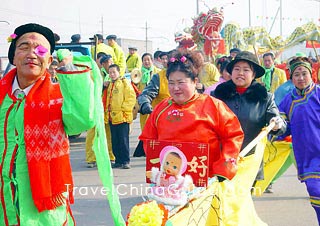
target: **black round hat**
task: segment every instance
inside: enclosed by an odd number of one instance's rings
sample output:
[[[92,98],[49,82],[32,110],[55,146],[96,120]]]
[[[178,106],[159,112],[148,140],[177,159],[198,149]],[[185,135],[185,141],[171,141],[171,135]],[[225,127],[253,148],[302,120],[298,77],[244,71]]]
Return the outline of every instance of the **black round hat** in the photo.
[[[253,53],[247,51],[243,51],[239,53],[238,53],[234,59],[227,65],[227,68],[226,68],[229,74],[232,74],[232,71],[235,64],[240,61],[245,61],[253,65],[255,72],[255,78],[258,78],[264,75],[265,74],[265,70],[261,65],[260,67],[259,62],[257,58]]]
[[[105,38],[108,40],[111,39],[116,40],[117,38],[117,36],[115,35],[109,35]]]
[[[51,29],[48,28],[38,24],[33,23],[29,23],[20,26],[15,29],[14,33],[16,36],[12,41],[9,48],[8,53],[9,62],[12,64],[13,64],[14,55],[16,47],[16,43],[19,38],[23,35],[27,33],[34,32],[38,33],[42,35],[49,41],[50,45],[50,53],[52,54],[54,50],[55,46],[55,41],[54,34]]]
[[[73,34],[71,37],[72,42],[79,42],[81,38],[81,35],[79,34]]]

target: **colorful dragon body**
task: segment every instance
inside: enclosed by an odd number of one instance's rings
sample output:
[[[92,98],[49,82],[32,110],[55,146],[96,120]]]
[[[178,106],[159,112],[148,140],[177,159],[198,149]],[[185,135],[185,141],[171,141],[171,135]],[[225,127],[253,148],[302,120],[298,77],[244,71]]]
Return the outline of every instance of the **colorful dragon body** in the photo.
[[[225,25],[224,30],[224,38],[227,52],[233,47],[237,47],[243,50],[250,49],[250,46],[259,47],[265,51],[280,51],[294,46],[304,41],[308,41],[310,40],[320,42],[320,27],[312,22],[306,24],[296,28],[290,36],[284,40],[280,35],[274,38],[271,37],[264,27],[249,27],[242,30],[237,23],[230,23]]]
[[[202,13],[197,17],[193,19],[193,24],[191,34],[193,37],[193,39],[198,46],[203,47],[204,52],[207,56],[211,57],[218,53],[225,51],[219,49],[224,49],[224,45],[223,40],[220,34],[220,32],[224,17],[222,10],[218,11],[215,7],[213,10],[209,10],[207,14]]]
[[[258,54],[262,54],[268,51],[273,51],[275,52],[284,50],[294,46],[304,41],[315,41],[320,43],[320,26],[312,22],[310,22],[301,26],[297,27],[289,37],[285,39],[280,36],[273,38],[271,37],[264,27],[259,26],[253,27],[241,28],[238,23],[233,22],[225,24],[221,33],[221,29],[224,18],[222,8],[219,12],[215,7],[206,13],[201,13],[195,18],[193,18],[193,26],[190,28],[185,28],[183,33],[176,33],[175,41],[180,43],[180,46],[191,49],[196,47],[204,51],[205,55],[208,57],[212,57],[218,54],[227,54],[229,50],[236,47],[245,50],[252,51],[254,47]]]

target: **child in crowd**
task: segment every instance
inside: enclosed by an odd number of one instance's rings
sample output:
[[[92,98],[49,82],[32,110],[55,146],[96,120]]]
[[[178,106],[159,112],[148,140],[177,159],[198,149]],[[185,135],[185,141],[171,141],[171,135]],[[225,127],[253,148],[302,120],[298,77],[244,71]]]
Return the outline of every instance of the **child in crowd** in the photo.
[[[110,65],[108,70],[111,81],[106,88],[105,92],[106,96],[105,122],[108,122],[110,127],[111,133],[112,149],[116,159],[114,164],[112,164],[112,168],[130,169],[129,142],[129,125],[133,120],[133,116],[132,111],[136,101],[136,95],[132,86],[128,80],[124,78],[120,77],[120,69],[117,64]]]

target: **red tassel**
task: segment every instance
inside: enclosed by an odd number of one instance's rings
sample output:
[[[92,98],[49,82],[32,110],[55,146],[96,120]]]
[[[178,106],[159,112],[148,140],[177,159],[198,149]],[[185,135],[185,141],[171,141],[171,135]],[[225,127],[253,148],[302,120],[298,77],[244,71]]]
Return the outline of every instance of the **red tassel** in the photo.
[[[41,212],[47,210],[52,210],[66,203],[66,197],[62,194],[58,194],[53,197],[44,198],[39,200],[34,200],[35,205],[37,208],[39,212]]]

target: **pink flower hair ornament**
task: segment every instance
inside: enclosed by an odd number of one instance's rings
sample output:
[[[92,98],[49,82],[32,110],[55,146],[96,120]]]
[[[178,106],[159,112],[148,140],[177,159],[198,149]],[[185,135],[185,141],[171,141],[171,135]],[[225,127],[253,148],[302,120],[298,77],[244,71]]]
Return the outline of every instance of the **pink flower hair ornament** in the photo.
[[[184,56],[182,56],[180,59],[181,62],[183,63],[188,59]]]
[[[12,42],[15,38],[16,40],[17,35],[13,33],[13,34],[10,35],[7,39],[8,43]]]
[[[177,59],[173,57],[171,57],[170,59],[170,63],[171,61],[172,63],[176,61]]]
[[[181,56],[180,59],[174,58],[176,57],[171,57],[169,61],[173,63],[173,62],[180,61],[180,62],[185,63],[187,59],[185,56]]]

